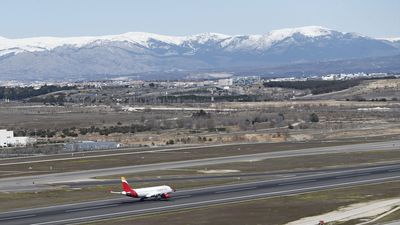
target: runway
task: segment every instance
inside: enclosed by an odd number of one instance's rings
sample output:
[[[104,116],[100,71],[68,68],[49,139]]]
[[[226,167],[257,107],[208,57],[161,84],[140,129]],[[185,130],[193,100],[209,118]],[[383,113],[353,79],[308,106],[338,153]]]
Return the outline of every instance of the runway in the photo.
[[[309,148],[305,149],[291,150],[242,155],[222,157],[201,159],[159,163],[151,164],[109,168],[72,172],[30,176],[6,178],[0,179],[0,191],[7,191],[11,192],[16,191],[32,191],[49,188],[48,184],[53,184],[80,181],[90,181],[92,177],[115,175],[120,175],[130,173],[143,172],[170,169],[183,168],[197,166],[213,165],[217,164],[268,159],[290,157],[317,155],[340,153],[361,152],[391,150],[399,150],[400,146],[400,141],[388,141],[386,142],[380,142],[360,144],[347,145],[327,147]]]
[[[141,202],[135,199],[123,196],[118,196],[114,199],[63,205],[16,211],[12,212],[0,213],[0,223],[5,225],[26,224],[34,224],[38,225],[53,224],[67,224],[99,220],[103,219],[146,214],[181,209],[193,208],[225,203],[256,199],[267,197],[278,196],[344,187],[352,186],[362,184],[380,183],[388,181],[400,180],[400,165],[389,165],[387,166],[376,166],[368,168],[356,169],[345,169],[338,171],[306,175],[302,175],[294,177],[229,185],[177,191],[170,200],[164,201],[156,201],[152,200]]]
[[[203,180],[222,179],[226,178],[239,179],[247,178],[258,179],[274,179],[286,177],[290,177],[322,173],[327,173],[334,172],[343,171],[344,168],[329,168],[325,169],[315,169],[288,171],[266,172],[234,173],[227,174],[209,175],[195,175],[175,176],[155,178],[136,179],[130,181],[135,183],[140,182],[144,182],[148,183],[155,182],[159,183],[162,182],[166,183],[175,181],[194,180]],[[72,182],[60,183],[60,185],[64,185],[70,188],[83,188],[92,186],[103,185],[117,185],[121,182],[120,178],[116,179],[111,179],[90,181],[76,182]],[[360,169],[371,168],[374,166],[385,166],[398,165],[400,161],[393,161],[388,163],[384,162],[373,164],[359,166],[355,166],[345,167],[349,170],[354,169]]]

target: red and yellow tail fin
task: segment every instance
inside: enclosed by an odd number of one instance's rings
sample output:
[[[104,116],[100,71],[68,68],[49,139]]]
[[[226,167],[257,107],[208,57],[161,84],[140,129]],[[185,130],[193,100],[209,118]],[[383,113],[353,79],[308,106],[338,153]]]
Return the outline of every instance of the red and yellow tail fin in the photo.
[[[134,197],[134,198],[138,198],[139,197],[137,192],[133,189],[130,186],[126,180],[125,177],[121,177],[122,186],[123,190],[127,196]]]
[[[125,177],[121,177],[121,179],[123,191],[128,192],[132,192],[132,189],[126,180]]]

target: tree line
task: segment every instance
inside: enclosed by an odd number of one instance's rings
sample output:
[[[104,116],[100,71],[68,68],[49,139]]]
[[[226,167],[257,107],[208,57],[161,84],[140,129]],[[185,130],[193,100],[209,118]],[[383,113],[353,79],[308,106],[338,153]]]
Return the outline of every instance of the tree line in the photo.
[[[63,86],[49,85],[45,85],[37,89],[33,87],[0,87],[0,99],[20,100],[37,96],[47,94],[53,92],[65,90],[70,90],[76,88],[74,87]]]
[[[294,89],[305,90],[309,89],[310,90],[312,94],[319,94],[326,93],[343,90],[351,87],[359,85],[361,83],[361,79],[353,79],[351,80],[334,80],[330,81],[320,80],[295,81],[281,81],[265,82],[263,85],[266,87],[274,87],[287,88]]]

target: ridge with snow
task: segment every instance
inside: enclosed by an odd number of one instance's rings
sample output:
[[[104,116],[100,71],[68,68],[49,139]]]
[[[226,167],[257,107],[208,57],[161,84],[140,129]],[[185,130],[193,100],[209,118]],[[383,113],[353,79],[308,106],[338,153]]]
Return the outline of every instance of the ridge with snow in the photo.
[[[215,33],[204,33],[188,36],[170,36],[141,32],[130,32],[118,35],[96,36],[70,37],[40,37],[16,39],[8,39],[0,36],[0,55],[11,53],[31,52],[40,51],[49,51],[59,47],[66,46],[78,48],[97,43],[100,44],[107,42],[127,42],[140,45],[147,48],[151,47],[149,42],[156,41],[177,46],[187,43],[191,43],[195,42],[200,44],[204,44],[211,41],[217,42],[221,42],[221,46],[227,46],[230,44],[240,41],[240,39],[246,39],[241,47],[246,47],[251,46],[258,49],[270,47],[273,44],[296,34],[300,34],[309,37],[317,37],[331,35],[333,31],[329,29],[317,26],[308,26],[299,28],[275,30],[270,32],[265,35],[236,35],[232,36]]]
[[[8,79],[12,78],[23,79],[57,79],[61,78],[82,79],[89,77],[102,77],[110,75],[121,75],[150,72],[212,70],[223,70],[237,68],[256,68],[301,63],[323,62],[331,60],[340,60],[388,56],[400,54],[400,43],[395,39],[377,39],[353,33],[341,32],[318,26],[308,26],[304,27],[274,30],[262,35],[228,35],[216,33],[204,33],[186,36],[171,36],[140,32],[130,32],[118,35],[71,37],[41,37],[14,39],[0,37],[0,79]]]

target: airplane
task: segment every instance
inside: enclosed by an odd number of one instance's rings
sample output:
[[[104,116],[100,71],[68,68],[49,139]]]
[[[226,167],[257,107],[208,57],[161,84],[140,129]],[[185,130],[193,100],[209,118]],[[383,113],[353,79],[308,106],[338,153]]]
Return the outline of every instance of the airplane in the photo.
[[[171,193],[175,192],[175,189],[172,188],[166,185],[160,186],[148,187],[144,188],[132,189],[125,178],[126,177],[121,177],[121,179],[123,191],[119,192],[111,191],[110,189],[110,193],[115,194],[120,194],[128,196],[134,198],[138,198],[142,201],[146,199],[153,198],[156,200],[161,199],[168,199],[171,197]]]

